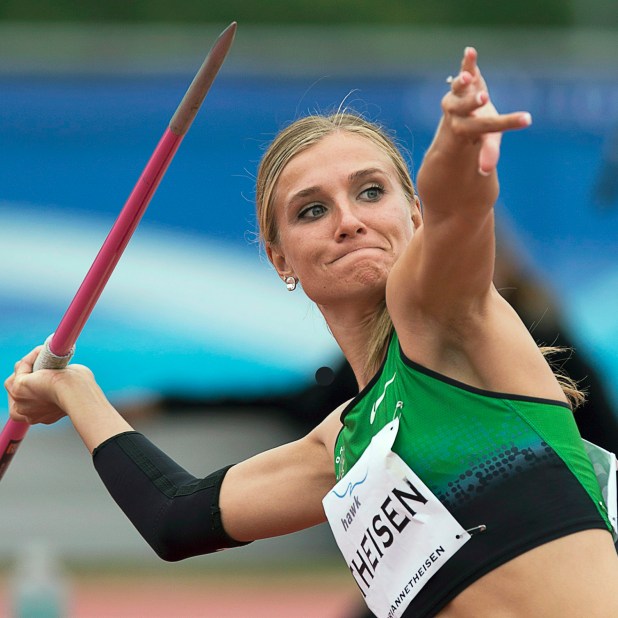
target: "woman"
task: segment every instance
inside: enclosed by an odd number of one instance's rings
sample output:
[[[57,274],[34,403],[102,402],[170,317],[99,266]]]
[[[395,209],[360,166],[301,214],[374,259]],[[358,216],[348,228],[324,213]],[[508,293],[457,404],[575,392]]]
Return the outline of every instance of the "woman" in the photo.
[[[181,469],[126,423],[109,404],[86,368],[74,364],[61,372],[31,371],[38,349],[22,359],[6,382],[13,420],[48,424],[67,414],[94,457],[94,464],[113,497],[152,546],[164,559],[175,560],[305,528],[323,522],[332,486],[343,483],[352,507],[330,521],[336,536],[362,526],[360,547],[345,559],[373,611],[382,616],[570,616],[618,616],[618,564],[605,502],[572,419],[569,397],[579,397],[576,389],[561,385],[518,317],[492,286],[494,254],[494,203],[499,193],[496,172],[501,132],[530,125],[528,113],[498,114],[491,103],[472,48],[466,48],[459,73],[442,101],[443,117],[417,176],[424,216],[401,155],[385,135],[354,115],[301,119],[279,134],[263,158],[257,179],[258,218],[269,259],[290,291],[299,283],[319,308],[355,374],[361,393],[337,409],[305,437],[198,480]],[[381,501],[377,515],[367,511],[363,481],[347,482],[367,453],[384,469],[398,468],[405,484]],[[414,529],[440,534],[454,526],[458,545],[446,561],[442,541],[410,572],[407,560],[418,551],[416,540],[402,547],[398,539]],[[402,579],[397,597],[378,598],[395,578]],[[374,452],[390,430],[394,437],[383,456]],[[379,564],[393,558],[397,566],[385,576]],[[440,510],[440,516],[421,512],[429,504]],[[367,483],[376,495],[385,488]]]

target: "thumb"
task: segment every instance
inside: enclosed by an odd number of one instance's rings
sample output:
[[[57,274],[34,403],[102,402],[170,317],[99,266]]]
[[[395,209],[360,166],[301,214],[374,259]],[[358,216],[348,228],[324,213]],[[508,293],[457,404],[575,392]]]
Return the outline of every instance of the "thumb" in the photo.
[[[32,373],[34,364],[43,347],[42,345],[35,348],[19,361],[15,364],[15,374],[20,375]]]
[[[490,133],[483,136],[483,141],[479,155],[479,174],[486,176],[492,173],[496,168],[499,160],[500,152],[500,146],[502,135],[501,133]]]

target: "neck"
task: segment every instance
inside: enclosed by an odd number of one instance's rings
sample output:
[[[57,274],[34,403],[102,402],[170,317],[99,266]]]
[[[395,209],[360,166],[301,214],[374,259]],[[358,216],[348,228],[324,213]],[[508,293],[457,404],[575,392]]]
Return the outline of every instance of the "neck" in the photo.
[[[364,388],[372,376],[367,374],[366,369],[369,345],[375,321],[376,313],[380,311],[382,303],[374,304],[370,306],[360,307],[355,302],[342,307],[318,305],[332,333],[353,371],[360,391]]]

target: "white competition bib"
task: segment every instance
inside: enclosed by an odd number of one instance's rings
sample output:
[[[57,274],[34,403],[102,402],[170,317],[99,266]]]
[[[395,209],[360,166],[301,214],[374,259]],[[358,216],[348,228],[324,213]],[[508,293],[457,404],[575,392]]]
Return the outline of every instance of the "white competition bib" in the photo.
[[[470,536],[421,480],[392,449],[399,426],[399,420],[395,419],[374,436],[370,444],[357,462],[323,499],[324,509],[337,543],[370,609],[380,618],[395,618],[401,616],[404,610],[432,576],[469,540]]]
[[[586,440],[583,440],[584,446],[593,466],[594,471],[602,491],[603,497],[607,506],[607,511],[608,517],[613,528],[613,536],[614,542],[618,541],[618,496],[617,483],[618,463],[615,454],[608,451]]]

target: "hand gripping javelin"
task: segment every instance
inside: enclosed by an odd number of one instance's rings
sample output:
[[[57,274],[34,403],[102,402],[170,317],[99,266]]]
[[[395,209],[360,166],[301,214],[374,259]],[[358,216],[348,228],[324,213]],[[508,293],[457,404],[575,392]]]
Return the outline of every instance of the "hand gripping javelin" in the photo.
[[[232,44],[236,29],[236,22],[232,22],[219,36],[190,85],[131,193],[55,332],[49,336],[34,365],[34,370],[45,369],[61,369],[67,366],[73,354],[75,343],[148,205],[179,146],[195,117],[221,66]],[[0,480],[4,475],[13,457],[29,428],[29,424],[9,419],[0,435]]]

